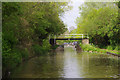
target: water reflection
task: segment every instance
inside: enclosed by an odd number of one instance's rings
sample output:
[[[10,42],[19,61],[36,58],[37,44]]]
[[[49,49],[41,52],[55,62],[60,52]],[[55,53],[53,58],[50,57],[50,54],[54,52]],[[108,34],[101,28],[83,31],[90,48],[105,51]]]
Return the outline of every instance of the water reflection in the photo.
[[[64,52],[57,52],[57,54],[53,56],[43,56],[34,58],[22,64],[17,68],[15,70],[12,74],[11,77],[16,78],[117,78],[119,73],[118,72],[118,58],[110,55],[104,54],[93,53],[89,53],[85,52],[79,53],[76,52],[74,47],[70,46],[64,48]]]
[[[64,61],[64,72],[65,76],[63,77],[68,78],[80,78],[83,76],[80,76],[81,71],[80,73],[80,67],[78,65],[78,61],[76,57],[76,53],[77,54],[75,50],[72,48],[65,47],[64,56],[65,56]],[[68,49],[67,50],[67,48],[68,48]]]

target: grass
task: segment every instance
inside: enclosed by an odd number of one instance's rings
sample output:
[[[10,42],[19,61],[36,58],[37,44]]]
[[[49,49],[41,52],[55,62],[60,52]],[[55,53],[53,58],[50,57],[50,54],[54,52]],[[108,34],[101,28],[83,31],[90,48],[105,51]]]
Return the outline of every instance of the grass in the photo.
[[[101,49],[93,45],[87,44],[82,45],[84,44],[80,44],[80,45],[84,52],[85,51],[90,51],[98,53],[104,53],[109,52],[117,54],[120,54],[120,52],[117,50],[112,50],[112,47],[110,46],[106,49]]]

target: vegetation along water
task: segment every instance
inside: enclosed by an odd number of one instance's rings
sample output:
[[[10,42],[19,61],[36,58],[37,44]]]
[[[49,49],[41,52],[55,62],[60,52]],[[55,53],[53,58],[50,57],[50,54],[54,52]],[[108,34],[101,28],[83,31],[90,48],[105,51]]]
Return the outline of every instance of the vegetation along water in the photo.
[[[78,27],[70,31],[67,27],[66,23],[63,22],[61,18],[66,13],[72,9],[72,6],[69,5],[69,2],[2,2],[2,39],[2,53],[2,77],[5,78],[9,77],[12,78],[119,78],[120,76],[119,65],[120,61],[118,56],[111,55],[106,53],[108,52],[120,55],[120,2],[84,2],[79,8],[79,12],[80,16],[76,18],[75,22]],[[82,44],[82,40],[65,40],[58,41],[53,45],[50,44],[50,34],[53,38],[55,34],[57,38],[58,37],[65,34],[84,34],[89,36],[89,44]],[[77,41],[79,46],[82,48],[82,52],[76,52],[75,45],[70,44]],[[60,52],[59,51],[55,52],[57,47],[61,48],[60,44],[62,44],[62,48]],[[68,45],[63,45],[64,42]]]

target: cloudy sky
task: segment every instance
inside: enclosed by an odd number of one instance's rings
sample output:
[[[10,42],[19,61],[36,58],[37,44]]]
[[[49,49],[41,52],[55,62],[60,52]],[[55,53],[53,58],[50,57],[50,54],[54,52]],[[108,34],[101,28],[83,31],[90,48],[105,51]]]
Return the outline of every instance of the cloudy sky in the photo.
[[[79,11],[79,6],[85,2],[81,0],[73,0],[71,1],[73,2],[68,4],[73,6],[72,10],[65,12],[65,13],[62,18],[63,22],[66,24],[67,24],[68,29],[70,30],[71,25],[72,26],[76,28],[77,28],[77,25],[75,23],[76,18],[80,16]]]

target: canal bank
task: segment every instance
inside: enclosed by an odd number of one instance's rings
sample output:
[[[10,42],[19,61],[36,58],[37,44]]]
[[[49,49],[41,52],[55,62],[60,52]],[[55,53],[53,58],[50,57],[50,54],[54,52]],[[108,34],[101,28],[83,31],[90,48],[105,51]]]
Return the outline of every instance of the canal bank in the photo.
[[[115,50],[102,49],[98,48],[93,45],[87,44],[80,44],[80,46],[84,52],[85,51],[92,53],[92,52],[95,53],[102,53],[109,54],[115,56],[120,57],[120,52]]]
[[[23,63],[18,67],[15,69],[13,73],[12,72],[10,78],[116,78],[120,77],[118,75],[118,57],[113,56],[105,54],[99,54],[101,53],[95,54],[97,53],[81,52],[77,53],[76,49],[72,46],[65,46],[64,49],[64,51],[60,52],[60,51],[55,53],[57,54],[50,56],[42,56],[33,58],[28,61],[27,61]]]

